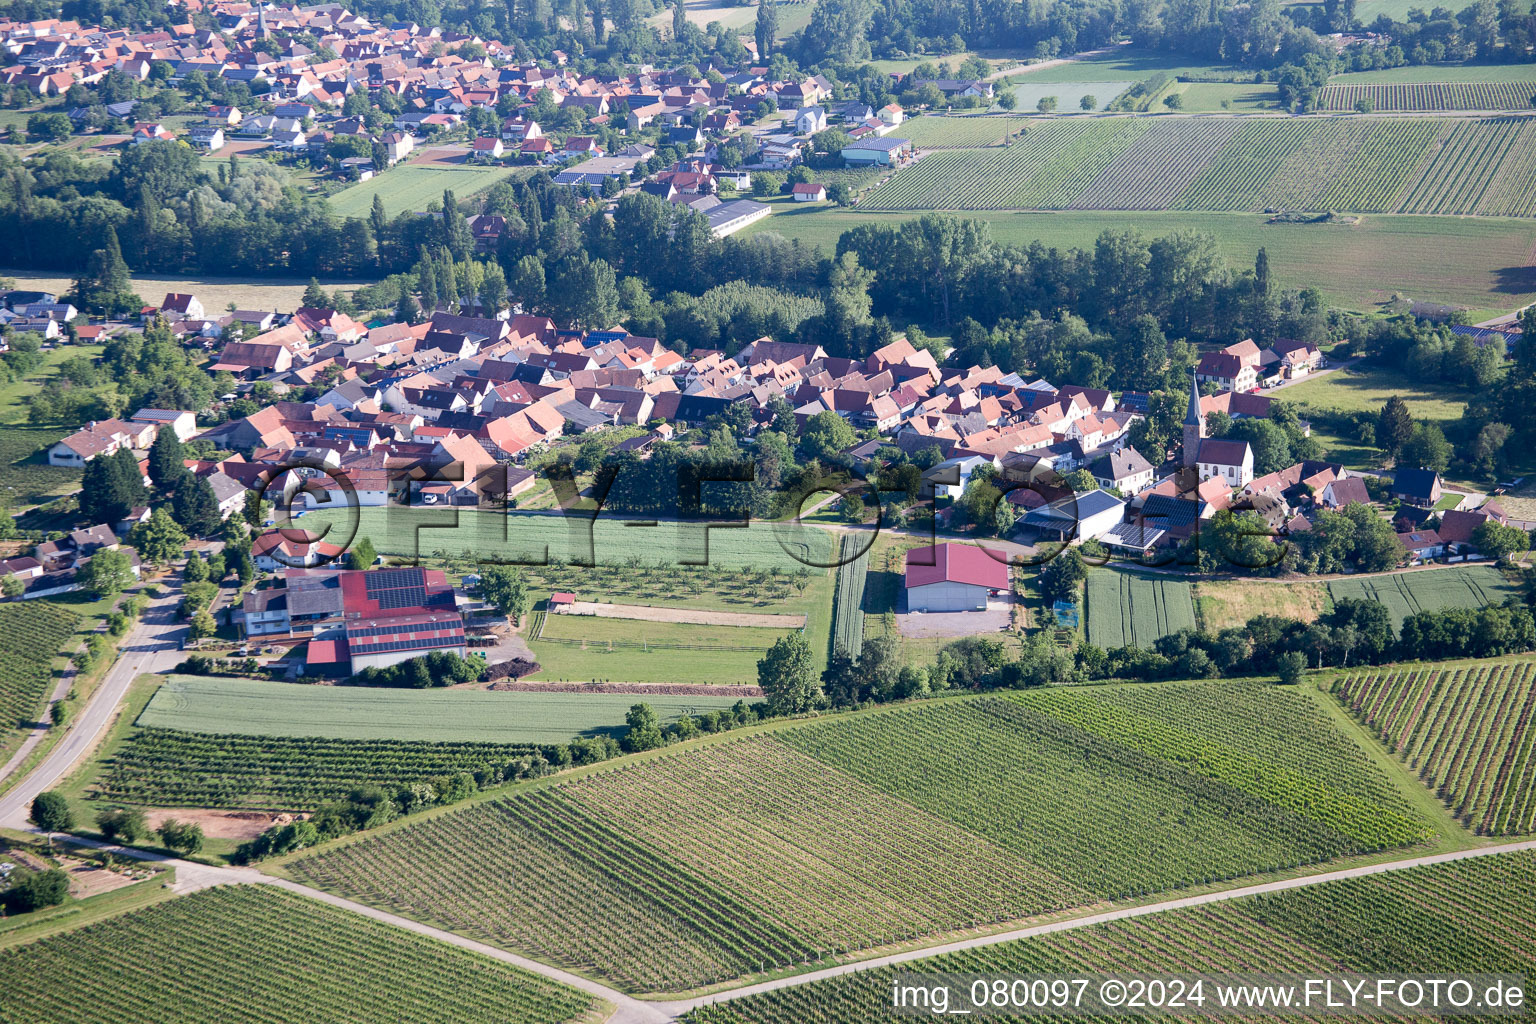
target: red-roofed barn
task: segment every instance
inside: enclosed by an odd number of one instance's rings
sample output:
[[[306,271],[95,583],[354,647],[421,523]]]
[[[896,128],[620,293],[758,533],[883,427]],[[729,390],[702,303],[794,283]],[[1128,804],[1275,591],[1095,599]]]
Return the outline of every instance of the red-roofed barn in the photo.
[[[915,548],[907,552],[905,578],[908,611],[943,612],[985,610],[989,591],[1007,591],[1009,584],[1009,572],[1005,553],[967,544],[949,543],[930,547]]]

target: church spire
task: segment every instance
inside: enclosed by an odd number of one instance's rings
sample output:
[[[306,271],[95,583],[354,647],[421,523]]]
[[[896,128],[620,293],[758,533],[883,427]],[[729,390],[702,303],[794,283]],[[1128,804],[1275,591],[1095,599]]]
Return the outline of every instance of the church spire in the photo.
[[[1206,420],[1201,408],[1198,379],[1192,369],[1190,400],[1183,426],[1183,466],[1192,468],[1198,464],[1198,454],[1201,444],[1207,433]]]
[[[1191,382],[1190,399],[1186,416],[1184,420],[1184,426],[1204,426],[1204,416],[1201,410],[1198,380],[1192,369],[1191,374]]]

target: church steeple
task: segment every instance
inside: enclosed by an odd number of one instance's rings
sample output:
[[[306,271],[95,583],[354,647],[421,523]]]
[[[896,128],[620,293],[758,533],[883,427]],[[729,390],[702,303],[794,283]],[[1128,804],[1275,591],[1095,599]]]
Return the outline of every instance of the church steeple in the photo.
[[[1183,466],[1192,467],[1197,466],[1200,443],[1207,435],[1206,419],[1201,409],[1199,383],[1192,369],[1190,399],[1183,425]]]

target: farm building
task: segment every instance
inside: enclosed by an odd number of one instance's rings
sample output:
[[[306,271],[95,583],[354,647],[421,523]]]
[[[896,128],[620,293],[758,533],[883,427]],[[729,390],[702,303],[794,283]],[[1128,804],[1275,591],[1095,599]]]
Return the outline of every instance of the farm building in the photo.
[[[905,588],[908,611],[935,612],[986,610],[988,595],[995,591],[1006,591],[1009,586],[1009,573],[1006,554],[967,544],[950,543],[911,549],[906,553]]]
[[[910,140],[892,137],[874,137],[860,140],[845,147],[840,151],[846,166],[898,166],[911,156],[913,145]]]
[[[1126,502],[1102,490],[1096,490],[1081,494],[1069,495],[1026,513],[1021,524],[1042,534],[1053,534],[1063,541],[1097,539],[1108,533],[1124,519]]]
[[[457,609],[456,594],[442,571],[411,567],[369,570],[291,569],[284,573],[281,587],[252,590],[243,601],[241,619],[247,635],[310,640],[305,659],[310,671],[350,673],[371,667],[385,667],[435,651],[449,651],[463,656],[467,650],[464,622]]]

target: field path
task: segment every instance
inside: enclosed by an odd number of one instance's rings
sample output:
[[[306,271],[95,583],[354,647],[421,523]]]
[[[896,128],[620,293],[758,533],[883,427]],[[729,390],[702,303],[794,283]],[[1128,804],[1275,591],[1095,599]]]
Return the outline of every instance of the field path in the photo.
[[[807,621],[804,614],[750,613],[711,610],[575,601],[569,614],[615,619],[693,624],[785,629],[802,629]]]
[[[426,937],[433,938],[565,984],[609,1002],[616,1008],[607,1024],[666,1024],[699,1007],[926,958],[1170,911],[1401,870],[1536,849],[1535,839],[1366,865],[1123,908],[884,956],[687,999],[648,1001],[618,991],[599,982],[484,943],[286,879],[277,878],[250,868],[220,867],[64,835],[62,840],[98,849],[109,849],[131,858],[162,863],[177,868],[176,892],[185,893],[221,884],[268,884]]]
[[[1247,886],[1117,910],[914,950],[743,987],[714,995],[687,1000],[654,1004],[673,1014],[680,1014],[697,1007],[851,974],[859,971],[896,965],[920,959],[1111,922],[1268,893],[1272,893],[1324,883],[1467,859],[1536,849],[1536,839],[1519,842],[1349,868],[1296,878]]]
[[[1032,64],[993,71],[983,80],[992,81],[1015,74],[1029,73],[1084,60],[1109,53],[1120,46],[1128,45],[1128,43],[1118,43],[1113,46],[1092,50],[1079,52],[1067,57],[1054,58]]]

